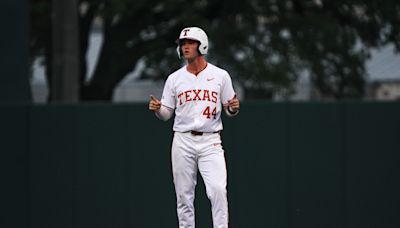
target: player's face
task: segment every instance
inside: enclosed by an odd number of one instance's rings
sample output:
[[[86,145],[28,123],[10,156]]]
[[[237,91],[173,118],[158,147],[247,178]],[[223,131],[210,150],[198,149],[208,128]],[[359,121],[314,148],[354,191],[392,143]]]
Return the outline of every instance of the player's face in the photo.
[[[181,42],[181,46],[183,57],[188,60],[193,59],[199,56],[198,49],[199,42],[192,40],[186,39],[182,41]]]

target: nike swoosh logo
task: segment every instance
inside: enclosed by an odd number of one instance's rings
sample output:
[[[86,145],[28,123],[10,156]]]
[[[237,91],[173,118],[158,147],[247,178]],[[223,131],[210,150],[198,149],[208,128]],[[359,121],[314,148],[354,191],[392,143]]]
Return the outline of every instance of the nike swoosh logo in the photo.
[[[207,81],[210,81],[214,79],[215,78],[207,78]]]

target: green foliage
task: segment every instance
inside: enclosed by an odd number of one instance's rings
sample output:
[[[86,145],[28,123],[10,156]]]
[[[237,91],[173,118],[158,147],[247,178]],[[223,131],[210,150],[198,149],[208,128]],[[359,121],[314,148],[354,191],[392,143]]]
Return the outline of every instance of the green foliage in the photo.
[[[86,4],[88,8],[87,12],[80,15],[82,24],[92,22],[95,16],[102,18],[104,23],[104,42],[98,64],[91,81],[82,87],[82,99],[106,100],[111,98],[113,90],[126,74],[133,70],[139,60],[145,61],[146,67],[140,77],[164,80],[167,75],[181,66],[182,62],[177,58],[175,41],[181,29],[186,26],[199,26],[205,29],[210,39],[210,53],[207,58],[212,62],[225,68],[230,72],[232,77],[244,86],[248,98],[265,98],[270,99],[272,95],[278,93],[284,96],[290,95],[295,81],[302,74],[307,71],[319,96],[334,99],[359,98],[364,95],[365,61],[368,57],[370,47],[378,47],[392,42],[400,51],[400,2],[393,0],[379,1],[375,0],[359,1],[338,0],[334,1],[322,0],[253,0],[246,1],[206,0],[185,1],[181,0],[82,0],[80,4]],[[50,31],[45,27],[47,13],[35,14],[32,40],[37,40],[31,44],[34,50],[47,50],[46,42],[38,42]],[[32,11],[48,12],[41,1],[32,1]],[[83,31],[81,39],[87,42],[90,26],[81,26]],[[82,45],[82,52],[86,53],[87,45]],[[33,51],[34,56],[44,52]],[[86,73],[84,68],[81,73]]]

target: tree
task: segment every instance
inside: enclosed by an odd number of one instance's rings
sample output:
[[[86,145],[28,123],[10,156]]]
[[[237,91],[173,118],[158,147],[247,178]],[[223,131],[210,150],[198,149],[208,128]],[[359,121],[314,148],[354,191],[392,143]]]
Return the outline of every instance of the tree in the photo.
[[[319,96],[333,99],[362,98],[366,74],[364,64],[369,55],[369,48],[392,43],[400,50],[399,23],[400,2],[394,0],[380,1],[369,0],[365,1],[291,0],[278,1],[274,0],[227,1],[223,0],[193,0],[190,4],[182,0],[108,0],[81,0],[82,11],[80,16],[81,30],[81,75],[86,73],[85,54],[87,50],[90,26],[95,17],[102,17],[104,39],[98,62],[91,81],[85,83],[81,76],[81,100],[111,100],[113,90],[126,74],[133,70],[139,60],[144,61],[147,69],[142,73],[141,78],[163,79],[182,64],[176,57],[176,46],[174,42],[180,30],[185,26],[197,25],[205,28],[210,38],[211,44],[209,59],[229,70],[235,80],[239,81],[245,89],[246,98],[270,98],[277,93],[287,96],[293,91],[292,87],[297,78],[304,72],[309,72],[313,84]],[[42,29],[33,33],[32,42],[36,54],[44,54],[47,62],[52,60],[48,53],[47,30],[48,14],[42,12],[34,15],[33,22],[36,28]],[[42,5],[47,1],[33,0],[33,10],[37,4]]]

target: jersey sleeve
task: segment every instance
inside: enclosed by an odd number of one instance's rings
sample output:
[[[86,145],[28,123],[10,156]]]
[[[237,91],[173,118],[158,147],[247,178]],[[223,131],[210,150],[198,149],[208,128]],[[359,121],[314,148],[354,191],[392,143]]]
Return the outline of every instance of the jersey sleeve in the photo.
[[[174,88],[173,81],[172,77],[168,77],[164,86],[163,92],[161,100],[162,105],[172,109],[175,109],[176,105],[176,99],[175,92]]]
[[[225,105],[234,97],[235,93],[234,89],[233,88],[232,81],[230,75],[226,71],[222,80],[221,97],[221,101],[223,105]]]

